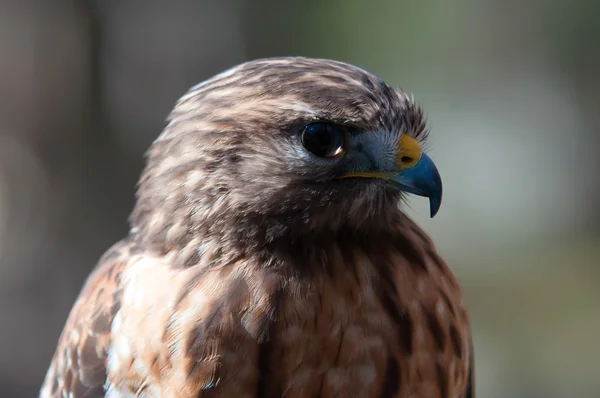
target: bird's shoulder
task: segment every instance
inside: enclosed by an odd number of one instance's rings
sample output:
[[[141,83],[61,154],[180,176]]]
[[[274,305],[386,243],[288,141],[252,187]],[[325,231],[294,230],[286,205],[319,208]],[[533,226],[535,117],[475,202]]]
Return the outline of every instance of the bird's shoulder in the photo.
[[[254,389],[260,371],[246,360],[257,356],[259,343],[266,340],[273,315],[276,291],[280,291],[282,281],[238,259],[227,260],[222,267],[177,267],[173,256],[150,252],[132,240],[124,240],[108,250],[87,279],[70,313],[40,392],[40,398],[87,397],[91,398],[137,396],[143,392],[146,396],[196,396],[204,389],[210,389],[225,382],[225,395]]]
[[[59,339],[58,344],[40,392],[40,397],[45,398],[69,396],[74,397],[104,397],[103,387],[106,379],[106,363],[110,341],[111,324],[120,307],[122,292],[122,275],[135,249],[135,243],[126,239],[112,246],[100,259],[92,272],[87,279],[70,313]]]

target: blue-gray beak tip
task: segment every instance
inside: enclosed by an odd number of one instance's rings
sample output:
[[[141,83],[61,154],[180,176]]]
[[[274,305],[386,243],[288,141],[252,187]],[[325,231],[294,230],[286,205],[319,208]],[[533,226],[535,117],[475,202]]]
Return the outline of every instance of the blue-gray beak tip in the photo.
[[[433,218],[438,212],[441,205],[442,195],[442,184],[441,177],[434,163],[425,153],[422,153],[420,159],[413,167],[406,169],[395,175],[392,179],[403,191],[414,194],[419,196],[428,197],[430,202],[430,217]]]

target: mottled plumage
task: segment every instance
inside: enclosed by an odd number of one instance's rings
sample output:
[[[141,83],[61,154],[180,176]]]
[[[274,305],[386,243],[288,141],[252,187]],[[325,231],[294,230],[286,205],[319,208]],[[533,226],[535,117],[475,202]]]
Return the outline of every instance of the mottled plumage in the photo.
[[[323,397],[474,398],[471,335],[458,283],[426,234],[402,213],[398,205],[404,191],[441,194],[437,171],[426,170],[434,179],[412,186],[418,164],[433,165],[419,149],[427,131],[423,114],[411,98],[357,67],[339,62],[301,58],[277,58],[244,63],[192,88],[177,104],[162,135],[152,144],[140,183],[129,235],[105,254],[84,287],[70,315],[41,390],[41,397]],[[299,138],[308,124],[325,121],[343,129],[345,140],[342,154],[323,159],[308,152]]]

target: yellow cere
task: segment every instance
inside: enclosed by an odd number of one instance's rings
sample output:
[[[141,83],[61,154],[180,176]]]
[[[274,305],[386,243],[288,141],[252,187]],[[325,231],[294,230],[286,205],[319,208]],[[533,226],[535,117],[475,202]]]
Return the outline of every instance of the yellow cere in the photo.
[[[398,142],[398,151],[396,155],[396,164],[398,168],[398,171],[400,171],[413,167],[417,164],[420,159],[422,152],[421,146],[415,139],[411,137],[406,134],[403,134]]]

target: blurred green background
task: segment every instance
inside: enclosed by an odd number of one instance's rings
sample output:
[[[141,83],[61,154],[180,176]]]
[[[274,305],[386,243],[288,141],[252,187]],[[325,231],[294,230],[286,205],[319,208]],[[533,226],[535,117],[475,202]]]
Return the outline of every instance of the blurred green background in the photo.
[[[299,55],[339,59],[358,65],[411,93],[425,108],[432,126],[430,153],[444,177],[445,197],[439,216],[429,220],[426,200],[414,199],[407,210],[430,233],[462,283],[471,314],[475,338],[477,389],[480,398],[543,398],[600,397],[600,289],[600,1],[539,0],[521,1],[464,0],[378,1],[132,1],[0,0],[0,397],[36,396],[67,314],[84,280],[103,251],[125,234],[144,151],[161,130],[169,110],[188,87],[242,61],[264,56]]]

